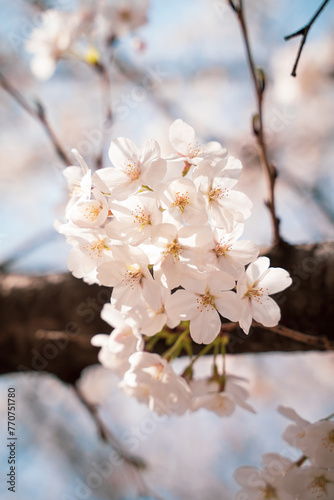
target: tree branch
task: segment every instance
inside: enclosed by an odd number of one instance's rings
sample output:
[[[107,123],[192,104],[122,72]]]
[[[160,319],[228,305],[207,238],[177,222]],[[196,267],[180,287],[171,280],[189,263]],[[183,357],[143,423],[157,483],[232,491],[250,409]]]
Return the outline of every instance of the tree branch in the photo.
[[[73,162],[69,158],[65,150],[59,141],[49,123],[46,116],[45,110],[43,106],[40,101],[35,100],[36,107],[31,106],[21,93],[10,83],[4,75],[0,71],[0,84],[2,87],[28,114],[41,123],[53,146],[57,154],[61,160],[66,166],[70,166]]]
[[[103,102],[105,99],[106,105],[105,116],[104,121],[102,125],[102,134],[101,149],[99,153],[96,158],[95,167],[97,169],[103,167],[103,159],[104,151],[106,143],[107,135],[107,130],[109,130],[112,124],[113,113],[112,113],[110,92],[111,90],[111,84],[110,75],[107,67],[101,62],[98,62],[93,66],[101,77],[103,90],[102,88]]]
[[[276,326],[272,327],[266,327],[257,322],[253,321],[253,326],[270,331],[297,341],[311,346],[315,348],[322,348],[328,350],[334,350],[334,342],[330,342],[326,336],[320,336],[308,335],[298,331],[290,329],[280,324]]]
[[[259,157],[267,187],[267,196],[266,205],[269,210],[271,218],[273,230],[273,246],[278,245],[283,242],[279,230],[280,221],[276,214],[275,197],[275,184],[277,176],[277,171],[274,165],[269,161],[264,133],[263,116],[263,98],[265,87],[265,76],[263,70],[256,68],[250,45],[247,26],[244,12],[243,1],[239,0],[238,4],[230,0],[230,4],[237,16],[241,29],[246,50],[248,64],[255,90],[257,105],[257,112],[253,117],[253,130],[257,143]]]
[[[291,75],[296,78],[296,72],[300,57],[304,46],[306,41],[307,36],[312,26],[316,20],[330,0],[324,0],[319,8],[313,16],[309,22],[309,23],[299,30],[291,34],[284,37],[284,40],[287,41],[298,36],[302,36],[301,42],[299,48],[294,66],[293,67]]]
[[[141,457],[130,454],[119,440],[104,423],[99,414],[97,406],[89,402],[77,386],[74,386],[75,393],[82,404],[88,411],[95,422],[99,435],[101,439],[112,447],[119,456],[130,468],[133,474],[134,481],[137,485],[138,495],[153,498],[157,500],[161,500],[163,499],[147,485],[142,475],[142,471],[148,467],[146,463]]]
[[[146,464],[142,458],[138,456],[135,456],[129,453],[118,439],[107,427],[104,423],[99,414],[98,409],[96,405],[90,403],[84,396],[82,392],[77,386],[74,386],[75,393],[80,401],[85,407],[88,411],[92,417],[96,425],[100,438],[111,446],[124,461],[128,464],[137,469],[146,469]]]
[[[27,371],[47,371],[55,374],[62,380],[69,383],[75,383],[84,368],[98,362],[98,348],[91,345],[90,340],[93,335],[100,333],[110,333],[111,327],[100,319],[100,312],[104,304],[110,300],[111,289],[95,285],[88,285],[67,273],[58,275],[36,276],[10,275],[0,274],[0,315],[1,319],[0,342],[0,373]],[[252,353],[278,351],[324,350],[333,346],[334,340],[334,309],[332,305],[334,301],[334,242],[319,244],[294,246],[282,245],[265,252],[274,267],[283,267],[289,271],[293,280],[292,286],[274,297],[281,309],[282,317],[278,332],[259,326],[252,327],[249,336],[245,335],[237,324],[227,323],[222,325],[222,330],[228,335],[230,340],[227,346],[227,353]],[[166,344],[163,340],[155,345],[155,351],[161,354],[167,350]],[[202,347],[195,344],[193,348],[195,356]]]

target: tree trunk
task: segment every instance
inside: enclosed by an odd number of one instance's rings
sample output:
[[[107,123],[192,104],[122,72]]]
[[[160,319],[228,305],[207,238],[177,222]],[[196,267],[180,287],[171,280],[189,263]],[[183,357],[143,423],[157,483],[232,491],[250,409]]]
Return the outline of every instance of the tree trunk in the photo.
[[[109,333],[112,328],[100,319],[100,311],[104,303],[110,300],[111,291],[104,287],[89,285],[66,274],[39,276],[0,274],[0,312],[1,316],[0,353],[0,373],[34,370],[44,370],[55,374],[65,382],[74,383],[84,368],[97,362],[98,349],[89,344],[91,337],[97,333]],[[334,343],[334,242],[311,245],[291,246],[284,243],[264,253],[270,258],[272,267],[283,267],[289,271],[293,279],[293,286],[274,297],[281,307],[282,315],[281,324],[291,329],[315,336],[325,336]],[[260,327],[254,327],[247,337],[240,329],[230,333],[229,352],[237,353],[246,352],[251,353],[271,351],[293,351],[314,349],[314,347],[277,334]],[[167,347],[159,343],[157,347],[158,352],[163,352]]]

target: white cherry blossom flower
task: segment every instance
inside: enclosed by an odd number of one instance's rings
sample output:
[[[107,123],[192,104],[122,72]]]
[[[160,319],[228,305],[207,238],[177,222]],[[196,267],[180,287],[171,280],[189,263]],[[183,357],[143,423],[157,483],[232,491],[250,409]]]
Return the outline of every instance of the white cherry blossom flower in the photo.
[[[78,278],[83,278],[87,275],[94,272],[94,276],[96,273],[96,269],[101,263],[108,262],[113,259],[112,249],[113,243],[107,236],[103,229],[88,230],[84,229],[75,234],[70,230],[69,232],[73,234],[67,238],[67,242],[73,245],[68,257],[67,266],[74,276]]]
[[[150,193],[143,193],[136,196],[131,197],[126,201],[117,203],[110,203],[109,206],[114,217],[106,226],[106,233],[112,238],[122,240],[131,245],[137,245],[149,239],[153,228],[162,221],[162,214],[157,199]]]
[[[87,401],[92,405],[101,407],[104,405],[110,394],[110,382],[113,381],[113,377],[109,370],[98,364],[94,365],[90,365],[81,372],[80,377],[75,384],[79,391],[86,401]]]
[[[183,290],[178,290],[167,300],[166,307],[172,317],[178,317],[182,320],[190,320],[190,333],[193,340],[198,343],[210,344],[217,336],[221,328],[221,322],[219,313],[224,317],[232,321],[236,321],[239,317],[237,294],[231,291],[222,291],[232,289],[234,285],[234,279],[221,271],[206,274],[204,279],[183,279],[182,285],[187,289]]]
[[[159,307],[160,302],[159,293],[159,284],[155,282],[148,268],[149,262],[145,254],[137,247],[127,247],[122,245],[113,248],[114,260],[99,266],[97,270],[100,283],[105,286],[113,286],[113,296],[117,309],[121,309],[122,305],[129,306],[135,306],[143,297],[152,307]]]
[[[303,440],[305,436],[305,432],[308,426],[311,425],[310,422],[300,417],[294,409],[286,407],[280,405],[278,408],[278,412],[285,417],[294,422],[294,424],[288,426],[285,430],[283,434],[283,439],[289,444],[294,447],[301,449]]]
[[[237,294],[241,302],[241,311],[239,323],[244,332],[248,334],[251,324],[253,318],[257,321],[265,326],[271,327],[277,325],[280,319],[280,309],[276,302],[269,296],[285,289],[291,285],[292,281],[288,272],[281,268],[269,268],[270,262],[267,257],[260,257],[249,265],[243,276],[238,280],[237,287]]]
[[[83,202],[91,200],[92,190],[95,187],[103,195],[108,195],[108,187],[97,177],[95,171],[93,174],[83,158],[75,148],[70,151],[78,162],[80,166],[69,166],[64,169],[63,173],[67,181],[70,194],[70,199],[67,205],[65,213],[66,218],[70,219],[71,211],[74,205],[76,205],[78,201]]]
[[[309,425],[305,429],[305,433],[300,447],[304,454],[310,459],[312,464],[317,467],[329,468],[330,467],[334,468],[334,421],[319,421]]]
[[[85,200],[89,200],[91,196],[92,184],[92,176],[91,171],[86,163],[82,157],[76,149],[72,149],[71,152],[78,162],[80,166],[75,165],[66,167],[63,171],[63,174],[66,179],[70,193],[70,198],[68,203],[66,207],[65,214],[66,218],[69,219],[70,214],[72,207],[76,204],[79,199]]]
[[[211,232],[212,236],[210,242],[206,245],[198,249],[196,264],[201,271],[208,270],[219,269],[231,275],[237,280],[244,272],[244,266],[248,264],[258,256],[259,250],[258,246],[253,242],[246,240],[238,240],[242,233],[243,229],[243,224],[237,222],[232,232],[228,233],[224,229],[216,228]]]
[[[128,311],[128,315],[134,320],[139,331],[143,335],[152,336],[161,331],[165,325],[172,329],[176,327],[179,323],[179,319],[169,316],[165,306],[167,300],[170,296],[170,290],[162,286],[157,291],[157,295],[159,294],[159,304],[154,307],[143,300],[130,310]]]
[[[58,10],[46,10],[42,15],[42,24],[35,29],[26,43],[25,47],[28,52],[33,53],[33,58],[31,62],[31,69],[35,76],[41,80],[45,80],[51,77],[55,70],[57,62],[71,46],[74,40],[77,35],[80,24],[80,17],[75,13],[56,11]]]
[[[71,151],[73,155],[77,160],[80,166],[69,166],[64,169],[63,173],[68,183],[68,187],[72,196],[75,197],[76,196],[80,197],[83,196],[90,197],[91,187],[92,183],[91,178],[91,172],[87,164],[79,153],[76,149],[72,149]]]
[[[105,304],[102,311],[101,316],[105,321],[115,328],[110,335],[100,334],[94,336],[91,340],[92,345],[101,347],[98,356],[100,363],[105,367],[113,371],[122,377],[130,366],[129,359],[130,355],[137,351],[142,351],[144,344],[142,338],[135,327],[131,324],[131,320],[125,320],[121,312],[116,310],[111,304]]]
[[[235,411],[235,403],[229,394],[219,390],[219,384],[216,382],[210,381],[206,379],[196,380],[197,379],[190,381],[189,385],[192,392],[192,397],[190,406],[190,410],[193,412],[201,408],[205,408],[215,413],[220,416],[229,416]]]
[[[159,279],[162,284],[171,290],[179,286],[184,275],[190,272],[188,266],[195,263],[194,255],[202,245],[206,243],[210,234],[210,228],[203,226],[186,226],[179,229],[174,225],[169,223],[164,223],[158,225],[152,229],[151,247],[155,250],[152,251],[154,274],[155,279]]]
[[[198,166],[193,175],[193,180],[195,184],[204,197],[208,214],[215,226],[219,228],[224,228],[228,233],[233,230],[235,222],[243,222],[250,214],[252,203],[244,193],[231,189],[237,182],[234,175],[229,172],[234,172],[234,168],[226,168],[226,177],[224,174],[224,169],[217,175],[216,171],[207,161],[203,161]],[[235,159],[233,157],[229,166],[233,165]]]
[[[178,228],[185,224],[196,225],[205,224],[208,218],[206,213],[204,199],[197,191],[195,184],[189,179],[181,178],[174,180],[167,185],[160,185],[158,191],[158,195],[162,203],[163,208],[165,208],[163,215],[164,222],[175,224]]]
[[[284,487],[286,491],[292,495],[293,499],[300,500],[332,500],[334,497],[334,470],[332,469],[327,470],[323,468],[313,467],[307,467],[303,468],[294,468],[288,471],[284,479]]]
[[[202,146],[199,145],[195,137],[195,132],[193,128],[180,119],[176,119],[170,127],[169,132],[169,136],[170,142],[177,153],[178,154],[168,159],[183,159],[188,166],[192,165],[196,165],[204,158],[215,163],[221,159],[226,157],[227,153],[226,149],[221,147],[220,142],[212,141]]]
[[[80,227],[87,228],[92,227],[90,228],[101,226],[105,223],[109,213],[109,207],[107,201],[105,197],[97,188],[93,188],[91,194],[92,196],[90,200],[85,200],[79,199],[72,208],[68,215],[72,222]]]
[[[136,397],[139,401],[148,403],[151,410],[155,411],[159,414],[168,414],[175,413],[181,415],[185,413],[189,406],[191,392],[188,385],[184,379],[176,374],[170,364],[159,355],[146,352],[137,352],[130,356],[129,361],[131,366],[129,370],[124,374],[124,378],[120,384],[125,393]]]
[[[98,14],[96,21],[97,29],[103,33],[105,38],[110,39],[113,37],[119,38],[133,31],[147,23],[147,18],[148,0],[102,0],[100,3]]]
[[[249,393],[245,388],[240,385],[240,382],[248,382],[248,380],[242,377],[239,377],[231,374],[227,374],[226,377],[224,391],[231,396],[236,405],[252,413],[256,413],[255,409],[246,401],[249,397]]]
[[[247,466],[241,466],[234,473],[234,478],[236,481],[242,488],[235,496],[235,500],[295,500],[295,497],[285,491],[284,487],[281,481],[274,477],[265,470],[261,470],[255,467]]]
[[[195,379],[190,381],[189,385],[192,391],[192,398],[190,407],[191,411],[195,411],[201,408],[205,408],[215,413],[220,416],[229,416],[234,412],[236,405],[237,405],[253,413],[256,411],[245,401],[249,396],[246,390],[235,382],[240,379],[231,375],[227,375],[225,379],[224,390],[221,390],[219,383],[208,379]]]
[[[155,251],[153,263],[154,269],[154,277],[160,281],[165,287],[171,290],[180,285],[184,269],[184,264],[181,259],[184,249],[178,239],[178,229],[174,224],[164,223],[156,226],[152,231],[152,238],[151,243]]]
[[[146,140],[140,149],[130,140],[126,138],[119,138],[111,142],[109,150],[109,157],[115,168],[110,167],[101,169],[96,173],[100,178],[108,187],[111,193],[112,198],[118,200],[125,200],[131,195],[137,193],[142,186],[146,186],[152,189],[162,180],[166,172],[166,161],[160,157],[160,148],[158,144],[155,140],[151,139]]]
[[[288,458],[277,453],[272,452],[263,454],[261,462],[263,469],[264,473],[269,480],[274,484],[278,484],[283,487],[282,479],[283,481],[286,472],[297,466],[294,462]]]

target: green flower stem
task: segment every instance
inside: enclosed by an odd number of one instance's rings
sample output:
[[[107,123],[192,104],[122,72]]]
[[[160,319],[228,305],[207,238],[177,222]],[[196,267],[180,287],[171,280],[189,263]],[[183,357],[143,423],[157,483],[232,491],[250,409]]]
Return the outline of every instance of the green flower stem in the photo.
[[[169,336],[169,332],[168,332],[164,329],[162,330],[153,336],[148,339],[145,345],[146,350],[151,352],[155,345],[159,340],[163,338],[167,338]]]
[[[220,339],[217,337],[212,343],[205,346],[192,360],[189,366],[191,368],[198,359],[202,356],[208,353],[211,349],[215,347],[216,343],[217,344],[219,345]]]
[[[216,380],[219,378],[218,369],[216,360],[218,355],[219,355],[219,344],[218,342],[214,342],[214,346],[213,363],[213,379]]]
[[[187,327],[178,337],[176,341],[173,346],[164,353],[162,357],[170,361],[175,354],[176,352],[178,354],[177,350],[182,348],[182,345],[186,337],[189,333],[189,327]]]
[[[223,374],[222,372],[223,377],[225,377],[226,371],[226,347],[229,341],[229,337],[226,335],[224,333],[220,339],[221,341],[221,351],[223,363]]]
[[[142,192],[146,190],[149,191],[153,192],[153,189],[146,185],[142,185],[139,191],[140,192]]]
[[[189,357],[191,359],[193,356],[192,342],[191,338],[189,338],[185,340],[184,345],[184,349],[186,350]]]

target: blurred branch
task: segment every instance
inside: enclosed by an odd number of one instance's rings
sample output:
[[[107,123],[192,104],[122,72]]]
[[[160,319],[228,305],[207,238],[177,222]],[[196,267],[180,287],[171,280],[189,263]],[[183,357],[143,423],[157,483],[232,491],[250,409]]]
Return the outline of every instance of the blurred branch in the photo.
[[[42,232],[39,234],[34,236],[30,239],[20,244],[20,245],[17,249],[13,250],[11,256],[3,260],[2,263],[0,260],[0,272],[8,272],[12,266],[25,257],[31,253],[37,250],[57,237],[58,235],[54,229]]]
[[[306,41],[307,36],[312,26],[316,20],[330,0],[324,0],[319,8],[309,22],[309,23],[299,30],[291,34],[284,37],[284,40],[287,41],[293,38],[300,36],[302,37],[295,63],[293,67],[291,75],[296,78],[296,72],[300,57],[304,46]]]
[[[293,172],[287,170],[280,172],[280,178],[290,187],[297,193],[302,197],[307,197],[307,203],[311,202],[321,213],[324,219],[329,223],[333,224],[334,220],[334,215],[333,211],[326,200],[324,195],[321,191],[321,188],[317,186],[311,186],[309,185],[294,174]]]
[[[119,440],[107,427],[104,423],[99,414],[97,406],[89,402],[77,386],[74,386],[75,393],[80,401],[90,414],[95,422],[100,438],[112,447],[122,460],[129,466],[134,475],[134,480],[137,484],[138,490],[138,495],[153,498],[157,500],[162,500],[162,498],[149,488],[143,478],[141,473],[142,469],[146,469],[147,465],[141,457],[130,454]]]
[[[110,94],[111,90],[111,84],[110,75],[107,67],[102,63],[98,62],[98,63],[94,65],[95,68],[101,77],[103,89],[102,93],[103,97],[103,103],[105,100],[106,106],[105,116],[103,124],[103,135],[101,145],[101,149],[96,159],[96,169],[103,167],[103,158],[107,137],[107,132],[110,128],[112,124],[112,119],[113,117],[111,105],[111,98]]]
[[[253,131],[256,138],[260,161],[267,186],[267,196],[266,205],[269,210],[271,218],[273,230],[273,246],[278,245],[283,242],[279,230],[280,221],[276,214],[275,199],[275,184],[277,176],[277,171],[274,165],[269,161],[264,133],[263,116],[263,98],[265,87],[265,75],[262,69],[256,67],[250,45],[243,4],[243,0],[230,0],[230,4],[237,16],[241,29],[246,50],[248,63],[252,79],[255,89],[257,104],[257,112],[253,117]]]
[[[73,165],[67,154],[65,150],[60,143],[58,139],[52,129],[47,119],[44,107],[37,99],[35,102],[35,107],[29,104],[29,103],[24,97],[7,79],[0,71],[0,84],[5,91],[13,97],[13,98],[28,114],[41,123],[46,133],[51,141],[56,152],[59,157],[66,166]]]
[[[126,463],[138,469],[143,469],[147,467],[144,461],[141,457],[135,456],[129,453],[128,452],[117,438],[106,426],[100,417],[97,406],[91,403],[85,398],[83,394],[78,387],[74,386],[74,390],[78,398],[81,402],[86,408],[89,412],[95,422],[99,435],[102,440],[109,444]]]
[[[276,326],[272,327],[266,327],[257,322],[253,321],[253,326],[255,326],[279,334],[297,341],[314,347],[315,348],[322,348],[328,350],[334,350],[334,343],[329,341],[329,339],[325,336],[320,336],[308,335],[298,331],[290,329],[280,324]]]
[[[146,71],[139,68],[134,65],[129,61],[125,61],[115,55],[115,60],[114,58],[115,65],[119,71],[127,80],[145,91],[150,93],[150,97],[157,107],[163,113],[171,120],[175,120],[178,117],[178,113],[175,113],[174,104],[167,99],[158,95],[157,89],[163,82],[166,75],[161,75],[157,72],[154,79],[153,73],[155,72]],[[196,74],[199,72],[196,69]]]

